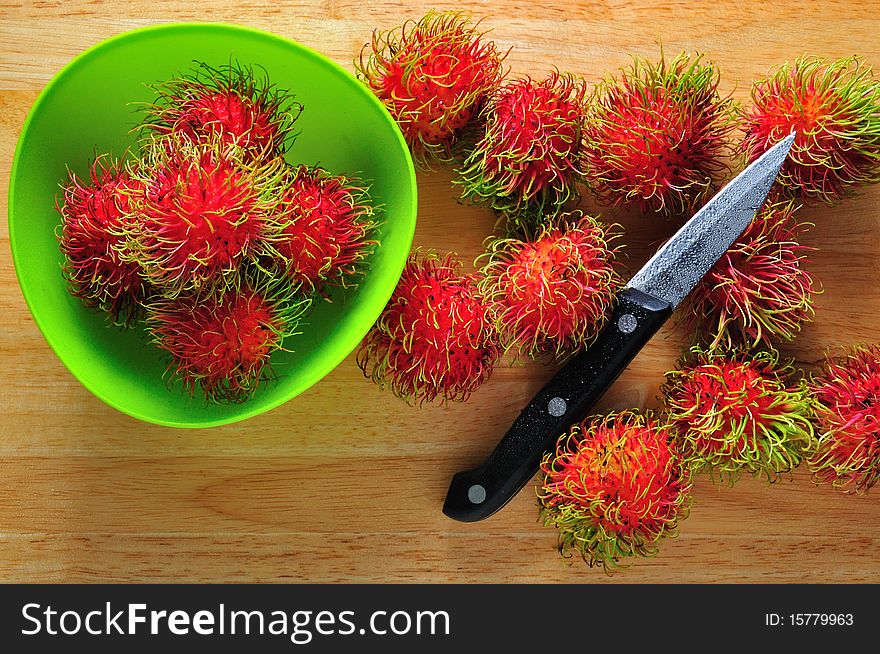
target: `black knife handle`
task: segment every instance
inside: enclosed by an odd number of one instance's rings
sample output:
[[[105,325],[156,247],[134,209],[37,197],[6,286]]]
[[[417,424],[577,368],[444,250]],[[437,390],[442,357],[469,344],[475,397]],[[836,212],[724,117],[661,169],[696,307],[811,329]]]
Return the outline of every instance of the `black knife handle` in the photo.
[[[671,314],[673,308],[669,303],[633,288],[626,288],[618,296],[617,303],[606,326],[592,345],[578,354],[559,371],[525,408],[485,462],[476,469],[454,474],[443,508],[445,515],[460,521],[471,522],[487,518],[503,507],[535,474],[545,453],[555,447],[558,438],[585,415]]]

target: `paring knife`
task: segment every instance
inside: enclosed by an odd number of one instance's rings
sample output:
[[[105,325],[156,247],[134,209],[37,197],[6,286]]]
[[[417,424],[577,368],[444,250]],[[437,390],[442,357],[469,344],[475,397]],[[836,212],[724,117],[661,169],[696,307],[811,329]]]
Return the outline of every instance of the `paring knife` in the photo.
[[[484,519],[502,508],[534,475],[545,452],[553,448],[559,437],[586,414],[681,302],[748,226],[765,200],[770,188],[787,156],[795,135],[791,134],[757,159],[721,190],[668,240],[617,296],[615,306],[604,329],[593,344],[578,354],[557,373],[522,412],[485,462],[476,469],[454,474],[443,508],[444,513],[453,519],[468,522]]]

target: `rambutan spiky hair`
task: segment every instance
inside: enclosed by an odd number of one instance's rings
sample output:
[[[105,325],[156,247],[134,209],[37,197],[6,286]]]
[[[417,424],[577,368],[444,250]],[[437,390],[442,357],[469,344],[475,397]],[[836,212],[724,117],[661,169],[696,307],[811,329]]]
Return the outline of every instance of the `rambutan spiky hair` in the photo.
[[[598,85],[591,100],[585,137],[586,180],[602,204],[625,204],[669,215],[683,214],[712,194],[718,180],[728,169],[724,158],[730,154],[727,140],[733,127],[733,100],[718,93],[719,75],[714,65],[705,61],[703,55],[683,53],[669,62],[662,54],[657,64],[638,57],[616,78],[610,78]]]
[[[183,136],[176,135],[154,141],[134,173],[146,189],[133,206],[136,220],[128,226],[126,259],[141,266],[144,277],[169,298],[183,293],[204,292],[208,294],[236,285],[239,268],[264,256],[275,257],[274,244],[281,236],[283,214],[278,208],[283,198],[286,165],[281,158],[256,160],[247,157],[239,147],[218,138],[207,141],[193,141]]]
[[[545,80],[537,81],[527,78],[521,78],[504,83],[485,109],[486,124],[485,133],[462,165],[454,182],[462,186],[462,199],[489,206],[502,214],[513,229],[533,224],[537,216],[557,214],[570,199],[578,197],[577,186],[583,175],[582,167],[586,85],[583,80],[572,75],[554,71]]]
[[[625,411],[588,419],[575,425],[559,440],[555,450],[544,457],[541,466],[543,481],[538,490],[541,517],[546,526],[555,526],[559,531],[559,551],[564,555],[573,550],[582,556],[587,565],[601,565],[607,571],[613,571],[628,557],[656,555],[660,538],[676,535],[678,522],[687,516],[690,493],[690,478],[679,457],[670,430],[650,412]]]
[[[148,136],[155,135],[181,134],[195,141],[220,139],[227,143],[238,146],[246,156],[266,156],[270,158],[283,154],[292,141],[293,125],[303,108],[289,92],[277,88],[270,84],[264,71],[255,72],[253,68],[233,64],[214,68],[202,62],[191,73],[173,78],[168,82],[153,87],[159,97],[155,102],[145,107],[146,117],[142,125]]]
[[[696,472],[710,472],[713,477],[734,482],[742,472],[766,476],[771,480],[797,466],[815,444],[812,420],[813,401],[805,379],[796,379],[791,361],[781,361],[774,351],[704,350],[695,345],[679,362],[676,370],[667,373],[662,390],[670,424],[674,427],[686,463]]]
[[[321,168],[302,165],[291,172],[290,179],[285,185],[283,210],[285,222],[281,236],[274,247],[292,280],[306,291],[321,290],[326,284],[346,286],[363,268],[363,262],[376,242],[369,238],[377,226],[374,207],[366,184],[357,179],[333,175]]]
[[[815,57],[803,56],[792,65],[787,63],[753,85],[750,106],[740,113],[745,135],[741,148],[749,160],[753,160],[794,131],[797,135],[777,180],[777,185],[791,197],[831,204],[853,193],[853,186],[880,182],[880,80],[874,76],[870,66],[856,56],[829,62]]]
[[[791,201],[766,204],[759,214],[688,296],[682,315],[690,328],[701,330],[713,347],[721,345],[732,347],[743,344],[753,347],[760,345],[771,346],[775,340],[792,341],[803,326],[814,319],[814,296],[821,292],[817,281],[806,267],[808,253],[816,249],[800,244],[800,235],[810,223],[798,223],[794,215],[797,208]]]
[[[487,99],[495,92],[503,76],[502,61],[506,55],[499,52],[494,42],[484,39],[469,14],[462,12],[432,12],[417,21],[409,21],[399,28],[385,32],[375,31],[371,43],[365,45],[355,66],[359,76],[381,100],[398,123],[411,150],[416,164],[423,169],[429,169],[431,161],[449,162],[458,154]]]
[[[312,301],[304,298],[298,289],[282,278],[278,279],[250,270],[243,273],[239,286],[208,296],[185,294],[175,298],[155,297],[147,306],[147,326],[155,344],[170,355],[166,376],[170,385],[180,379],[185,392],[192,395],[200,388],[208,401],[220,403],[240,403],[251,397],[261,384],[275,378],[270,365],[270,355],[283,348],[285,339],[295,334],[302,318]]]
[[[811,389],[817,400],[816,414],[819,433],[819,443],[807,462],[817,481],[829,483],[848,492],[867,492],[880,478],[880,345],[869,345],[850,348],[842,358],[828,355],[821,373],[811,380]]]
[[[441,258],[432,251],[421,256],[416,253],[409,258],[395,291],[380,317],[361,345],[357,357],[358,364],[366,375],[382,386],[387,382],[394,394],[410,403],[422,404],[439,398],[443,401],[467,399],[490,375],[500,353],[486,306],[478,291],[473,275],[463,275],[459,272],[461,265],[451,254]]]
[[[114,323],[124,326],[131,325],[140,316],[142,305],[150,293],[149,285],[142,279],[139,266],[129,261],[122,261],[125,242],[123,235],[124,225],[130,218],[132,196],[142,193],[142,185],[122,166],[121,162],[106,155],[95,157],[91,165],[88,180],[81,179],[70,170],[67,182],[62,185],[63,200],[58,206],[62,221],[57,231],[61,250],[65,258],[63,270],[70,292],[87,306],[107,312]]]
[[[533,357],[550,352],[559,357],[569,354],[593,340],[604,323],[615,293],[623,283],[615,265],[619,248],[613,242],[620,236],[616,225],[607,225],[579,211],[545,219],[533,238],[492,238],[488,241],[479,283],[480,289],[487,302],[502,344],[506,348],[522,351]]]

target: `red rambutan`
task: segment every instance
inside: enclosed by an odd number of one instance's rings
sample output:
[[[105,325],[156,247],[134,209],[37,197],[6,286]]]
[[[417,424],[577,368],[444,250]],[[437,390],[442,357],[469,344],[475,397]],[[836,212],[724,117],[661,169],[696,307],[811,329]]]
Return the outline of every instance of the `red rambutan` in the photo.
[[[460,265],[450,254],[442,258],[430,252],[423,256],[413,255],[407,263],[394,293],[379,319],[363,342],[357,356],[358,363],[365,375],[382,385],[388,383],[395,395],[411,402],[430,402],[439,397],[443,400],[464,400],[488,378],[500,354],[485,304],[478,291],[474,276],[459,274]]]
[[[369,240],[370,233],[375,229],[374,212],[367,188],[357,180],[332,175],[323,169],[299,166],[286,186],[283,207],[286,220],[281,237],[273,246],[293,280],[307,290],[321,289],[327,283],[341,285],[358,272],[358,265],[369,253],[374,241]]]
[[[138,168],[146,191],[134,206],[136,221],[129,229],[127,258],[141,266],[145,277],[169,297],[186,292],[210,292],[233,285],[243,264],[274,253],[272,246],[279,239],[282,226],[279,205],[282,199],[285,164],[282,159],[246,160],[240,148],[216,139],[209,142],[194,142],[184,137],[176,136],[153,143]]]
[[[558,356],[573,352],[591,341],[602,327],[615,293],[621,284],[621,279],[615,267],[615,257],[620,249],[611,244],[619,235],[612,225],[605,225],[577,211],[549,219],[542,224],[535,237],[525,240],[514,238],[498,238],[490,241],[481,273],[480,290],[486,299],[502,345],[524,351],[533,357],[551,351]]]
[[[754,160],[792,132],[796,132],[795,140],[776,182],[788,195],[808,200],[819,200],[830,204],[851,194],[854,185],[880,182],[880,80],[875,79],[869,67],[856,56],[827,63],[821,59],[804,56],[793,64],[786,64],[753,85],[751,96],[751,107],[741,112],[745,136],[741,147],[750,160]]]
[[[819,431],[819,443],[807,462],[817,481],[830,483],[849,492],[867,492],[880,478],[880,345],[871,345],[853,348],[842,358],[827,357],[822,373],[812,380],[811,389],[817,400],[816,414]]]
[[[142,278],[138,264],[121,260],[124,247],[123,223],[129,220],[131,195],[142,192],[142,185],[130,175],[118,161],[100,156],[92,162],[88,181],[82,180],[70,171],[68,180],[63,186],[63,202],[58,208],[62,218],[59,234],[60,247],[65,259],[63,268],[70,292],[87,306],[107,312],[115,323],[128,326],[139,316],[142,305],[149,294],[149,287]]]
[[[559,441],[554,452],[548,453],[541,463],[543,482],[538,491],[542,518],[546,526],[555,526],[559,531],[559,548],[562,555],[573,549],[591,566],[599,564],[610,572],[627,557],[655,555],[660,538],[676,534],[678,521],[687,516],[690,491],[690,479],[677,454],[670,430],[649,413],[626,412],[591,418],[574,426]]]
[[[487,123],[485,133],[470,153],[459,171],[455,183],[462,185],[462,198],[489,206],[504,215],[514,228],[534,221],[536,216],[557,214],[566,202],[577,195],[576,185],[583,176],[582,165],[586,86],[584,81],[571,75],[554,72],[541,82],[523,78],[505,83],[491,99],[485,111]]]
[[[264,155],[272,157],[283,153],[287,147],[293,124],[302,110],[302,105],[294,101],[291,95],[270,85],[267,78],[256,75],[252,69],[232,65],[213,68],[201,62],[192,74],[176,77],[164,84],[154,87],[159,97],[155,103],[147,106],[144,127],[161,135],[181,134],[195,141],[211,141],[216,138],[239,147],[248,155]]]
[[[187,393],[194,394],[200,387],[208,401],[242,403],[255,392],[260,384],[273,378],[269,362],[272,353],[282,348],[284,338],[294,334],[311,301],[302,298],[295,287],[283,280],[259,280],[253,275],[247,275],[239,287],[206,297],[187,294],[175,298],[157,297],[147,307],[147,325],[155,344],[170,354],[167,374],[169,383],[179,379]]]
[[[798,243],[799,234],[807,223],[798,224],[793,216],[797,207],[790,202],[766,204],[755,219],[689,295],[683,312],[690,327],[705,329],[713,347],[724,343],[728,348],[743,343],[753,347],[763,343],[770,346],[774,338],[789,342],[814,315],[813,303],[818,284],[804,266],[807,261],[805,254],[815,249]]]
[[[619,79],[609,79],[598,85],[591,104],[585,134],[586,180],[601,202],[607,204],[632,204],[644,210],[662,212],[668,215],[684,213],[713,193],[717,180],[728,168],[723,158],[730,153],[726,141],[734,125],[732,99],[720,97],[718,90],[719,77],[716,67],[702,60],[702,55],[693,56],[683,53],[671,61],[662,58],[657,65],[637,57],[631,66],[623,71]]]
[[[806,381],[794,379],[792,362],[780,362],[777,353],[770,351],[748,352],[741,350],[703,350],[696,345],[679,363],[677,369],[667,373],[662,390],[670,424],[674,427],[685,462],[696,472],[707,471],[733,482],[741,472],[766,475],[770,479],[797,466],[814,444],[814,429],[811,421],[813,403]]]
[[[418,165],[428,169],[430,160],[447,161],[452,159],[465,133],[477,117],[487,98],[497,89],[502,77],[503,56],[492,41],[485,41],[468,14],[457,12],[431,12],[418,21],[410,21],[397,29],[382,33],[374,32],[371,44],[365,45],[356,67],[359,75],[384,104],[398,123]]]

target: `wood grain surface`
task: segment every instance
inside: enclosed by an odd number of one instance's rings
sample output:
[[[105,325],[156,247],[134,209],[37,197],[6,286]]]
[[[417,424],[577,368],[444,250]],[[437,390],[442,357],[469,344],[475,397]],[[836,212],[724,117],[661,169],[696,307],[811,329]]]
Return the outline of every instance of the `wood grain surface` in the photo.
[[[415,410],[363,379],[351,356],[316,387],[280,408],[240,425],[203,431],[176,430],[139,423],[102,404],[77,383],[49,349],[30,316],[16,283],[5,220],[0,221],[0,398],[0,581],[119,581],[732,582],[880,582],[880,493],[857,498],[816,486],[801,472],[772,484],[746,478],[732,487],[717,487],[704,478],[697,481],[693,508],[677,539],[665,541],[657,558],[641,561],[613,577],[558,557],[555,531],[538,525],[534,491],[526,488],[501,514],[473,526],[452,522],[439,512],[451,473],[480,462],[550,371],[536,365],[503,365],[468,403]],[[875,0],[808,2],[698,0],[519,1],[424,3],[341,1],[308,2],[215,0],[209,4],[169,0],[115,2],[6,0],[0,4],[0,187],[7,189],[12,156],[21,125],[38,92],[63,64],[87,47],[116,33],[151,23],[185,20],[223,20],[270,30],[320,49],[348,68],[375,26],[390,27],[433,6],[474,10],[503,46],[514,46],[507,62],[518,72],[543,75],[553,64],[595,81],[639,53],[651,57],[684,49],[705,51],[722,69],[724,90],[745,98],[751,80],[772,66],[806,52],[835,57],[858,53],[880,67],[880,4]],[[802,214],[816,225],[804,239],[818,248],[810,267],[824,285],[815,320],[787,351],[806,367],[814,366],[826,348],[880,339],[880,187],[836,207],[807,209]],[[416,245],[455,250],[472,261],[495,219],[485,210],[458,206],[451,191],[449,174],[441,171],[419,177],[420,207]],[[677,356],[685,334],[668,327],[643,351],[602,402],[603,407],[654,406],[662,374]],[[635,270],[674,226],[671,222],[608,210],[603,215],[624,225],[630,267]]]

